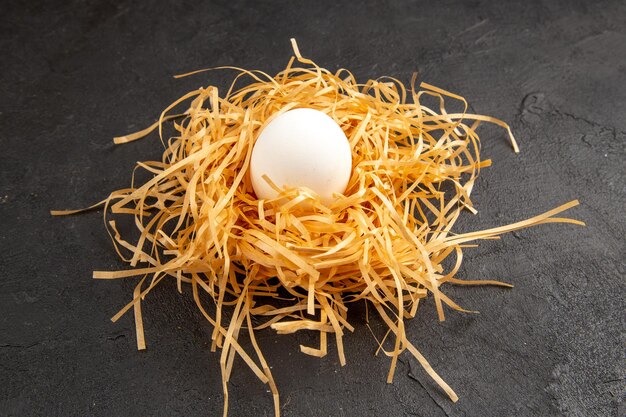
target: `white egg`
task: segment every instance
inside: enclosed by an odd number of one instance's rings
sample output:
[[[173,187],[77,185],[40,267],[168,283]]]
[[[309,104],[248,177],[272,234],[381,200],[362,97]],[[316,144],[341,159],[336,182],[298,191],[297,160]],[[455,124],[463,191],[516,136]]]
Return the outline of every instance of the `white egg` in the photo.
[[[274,119],[263,128],[258,137],[252,152],[250,164],[250,176],[255,193],[259,199],[270,199],[278,194],[262,177],[266,174],[279,188],[292,187],[308,187],[317,193],[325,204],[332,203],[334,193],[344,193],[352,171],[352,158],[350,146],[347,138],[340,126],[329,116],[317,110],[305,108],[300,108],[285,112]]]

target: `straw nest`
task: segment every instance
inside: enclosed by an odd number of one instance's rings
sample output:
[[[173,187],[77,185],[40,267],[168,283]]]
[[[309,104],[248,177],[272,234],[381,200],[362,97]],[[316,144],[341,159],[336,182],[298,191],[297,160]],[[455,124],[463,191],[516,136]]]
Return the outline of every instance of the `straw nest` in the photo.
[[[171,119],[177,134],[166,141],[162,160],[137,163],[153,176],[143,184],[114,192],[97,205],[105,205],[105,222],[119,255],[133,268],[120,272],[95,271],[94,278],[111,279],[143,276],[137,284],[132,301],[113,318],[114,322],[132,308],[135,316],[138,349],[145,349],[140,301],[165,278],[176,280],[180,292],[187,283],[201,312],[212,325],[212,350],[221,349],[220,361],[224,391],[224,416],[228,411],[228,382],[236,356],[242,358],[262,382],[268,383],[274,396],[275,414],[280,414],[278,391],[268,365],[256,341],[254,331],[269,327],[281,334],[305,330],[319,332],[319,346],[301,346],[301,353],[321,357],[328,353],[328,336],[332,334],[341,364],[346,364],[342,336],[353,329],[346,317],[350,302],[366,301],[389,327],[387,349],[379,348],[392,360],[387,380],[391,382],[399,355],[407,349],[454,402],[457,396],[406,337],[405,320],[415,317],[420,300],[431,294],[440,319],[444,321],[444,305],[458,311],[465,311],[441,291],[443,283],[509,285],[493,281],[469,281],[456,278],[465,248],[472,242],[529,226],[554,222],[583,223],[554,216],[578,203],[574,201],[543,214],[515,224],[462,235],[451,232],[462,211],[476,212],[469,197],[480,169],[490,165],[490,160],[481,160],[479,138],[475,130],[481,122],[492,122],[506,129],[515,152],[518,148],[507,124],[487,116],[466,113],[468,103],[461,97],[425,83],[415,92],[413,79],[408,89],[394,78],[379,78],[360,85],[348,70],[329,71],[302,57],[293,39],[294,54],[286,68],[275,76],[240,69],[229,90],[222,95],[212,86],[192,91],[168,107],[154,125],[136,134],[115,138],[117,144],[139,139],[158,128],[162,138],[162,124]],[[298,107],[314,108],[330,115],[344,131],[352,148],[353,172],[346,191],[330,205],[324,205],[316,194],[304,188],[284,189],[275,200],[256,199],[247,170],[258,132],[277,115]],[[114,221],[106,221],[106,212],[132,215],[140,236],[131,243],[121,236]],[[451,100],[461,103],[463,112],[447,113],[445,103]],[[445,271],[441,263],[450,256],[457,257],[451,269]],[[180,103],[189,103],[184,114],[169,114]],[[439,105],[435,110],[421,103],[427,97]],[[239,341],[243,332],[249,339],[248,352]],[[278,296],[289,304],[286,308],[270,301]],[[240,80],[247,79],[249,84],[239,87]],[[58,215],[77,211],[54,211]]]

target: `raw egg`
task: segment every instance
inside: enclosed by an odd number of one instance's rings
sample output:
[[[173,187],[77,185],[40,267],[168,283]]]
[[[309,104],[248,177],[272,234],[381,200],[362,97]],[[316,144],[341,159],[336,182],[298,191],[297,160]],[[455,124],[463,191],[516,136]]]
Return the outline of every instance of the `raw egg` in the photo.
[[[352,171],[352,156],[349,141],[341,128],[331,117],[320,111],[307,108],[300,108],[288,111],[276,117],[262,129],[253,147],[250,164],[250,175],[253,188],[259,199],[270,199],[276,197],[278,193],[262,176],[267,176],[278,188],[306,187],[318,194],[324,204],[328,204],[335,200],[335,195],[343,193],[346,189]]]

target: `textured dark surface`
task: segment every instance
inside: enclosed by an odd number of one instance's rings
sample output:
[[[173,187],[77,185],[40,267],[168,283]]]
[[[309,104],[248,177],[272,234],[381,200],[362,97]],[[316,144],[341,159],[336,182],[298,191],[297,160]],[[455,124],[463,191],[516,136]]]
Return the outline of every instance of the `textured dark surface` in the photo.
[[[267,330],[259,338],[278,383],[285,416],[623,416],[626,248],[626,5],[623,1],[441,2],[365,2],[358,4],[306,2],[137,2],[125,0],[115,5],[102,1],[73,1],[57,7],[37,0],[18,6],[4,1],[0,7],[0,223],[0,416],[212,416],[221,414],[222,396],[217,355],[208,352],[209,328],[186,292],[181,296],[167,283],[151,293],[144,306],[148,351],[136,352],[132,316],[113,324],[108,319],[129,300],[133,283],[124,281],[106,282],[90,280],[92,269],[122,269],[97,213],[51,220],[48,209],[85,206],[126,185],[135,161],[160,157],[161,147],[155,138],[115,147],[110,138],[148,126],[163,107],[189,90],[208,84],[225,86],[231,75],[220,71],[176,81],[170,75],[208,66],[233,65],[275,72],[285,65],[291,53],[289,37],[296,37],[303,53],[329,69],[347,67],[361,79],[389,74],[407,82],[416,69],[420,79],[468,97],[473,111],[509,120],[523,150],[518,156],[511,152],[502,129],[482,127],[483,155],[495,162],[476,183],[474,199],[480,215],[466,214],[457,225],[461,232],[518,221],[578,197],[582,204],[569,214],[589,223],[587,228],[556,224],[521,231],[467,252],[461,278],[505,279],[516,288],[443,288],[464,307],[481,310],[479,316],[448,312],[446,322],[437,322],[432,299],[423,303],[417,318],[406,325],[410,338],[460,396],[457,404],[449,402],[413,359],[403,356],[393,385],[385,382],[389,359],[372,356],[377,346],[363,323],[363,309],[355,308],[351,316],[357,330],[345,338],[348,366],[340,368],[334,349],[321,361],[299,353],[298,344],[315,341],[315,335],[277,336]],[[231,383],[231,416],[272,415],[271,397],[240,360]],[[385,330],[378,320],[370,324],[379,335]]]

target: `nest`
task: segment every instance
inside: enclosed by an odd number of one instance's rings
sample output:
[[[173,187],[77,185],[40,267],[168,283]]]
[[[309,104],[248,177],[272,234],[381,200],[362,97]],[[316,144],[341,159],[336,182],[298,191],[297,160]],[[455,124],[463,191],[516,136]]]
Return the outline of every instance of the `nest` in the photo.
[[[444,283],[510,285],[495,281],[470,281],[456,278],[465,249],[474,241],[493,238],[516,229],[552,222],[583,223],[555,216],[578,203],[574,201],[530,219],[507,226],[460,235],[451,232],[462,211],[476,212],[469,197],[478,174],[491,161],[481,160],[477,126],[489,121],[505,128],[515,152],[519,150],[508,126],[497,118],[467,113],[467,102],[461,97],[423,82],[416,92],[414,76],[409,89],[393,78],[379,78],[360,85],[348,70],[330,71],[301,56],[293,39],[294,54],[285,69],[274,76],[237,68],[238,74],[223,96],[213,85],[190,92],[168,107],[153,126],[132,135],[115,138],[115,144],[137,140],[158,128],[163,141],[163,124],[171,119],[177,134],[166,141],[162,160],[137,163],[153,177],[139,186],[116,191],[95,206],[104,205],[105,220],[118,254],[133,268],[119,272],[95,271],[94,279],[113,279],[144,276],[137,283],[132,301],[113,317],[113,322],[132,309],[135,316],[138,349],[145,349],[140,301],[165,278],[175,280],[181,293],[184,285],[190,285],[196,305],[213,327],[211,350],[221,349],[220,361],[224,391],[224,416],[228,411],[228,383],[236,356],[242,358],[263,383],[268,383],[273,394],[276,416],[280,413],[278,391],[268,365],[256,341],[254,331],[269,327],[282,335],[303,330],[319,332],[319,346],[300,346],[303,354],[322,357],[328,353],[328,335],[335,337],[340,364],[345,365],[343,334],[354,329],[347,320],[348,303],[365,301],[376,310],[389,328],[390,348],[381,350],[392,359],[387,381],[392,382],[399,354],[409,351],[454,402],[458,397],[406,336],[405,321],[416,316],[420,300],[431,294],[440,320],[444,320],[444,305],[458,311],[465,311],[440,290]],[[253,146],[260,130],[274,118],[291,109],[304,107],[320,110],[335,120],[345,133],[352,149],[353,171],[346,192],[326,206],[313,191],[303,188],[282,189],[274,200],[258,200],[254,194],[248,171]],[[114,221],[106,220],[107,213],[132,215],[140,236],[131,243],[121,236]],[[454,100],[463,106],[463,112],[447,113],[445,103]],[[247,352],[238,339],[246,332],[253,347]],[[169,113],[183,102],[189,107],[182,115]],[[457,257],[451,269],[445,271],[442,262],[449,257]],[[439,104],[436,110],[421,104],[426,98]],[[281,307],[270,301],[275,297],[283,299]],[[239,81],[248,78],[249,84],[238,88]],[[58,215],[77,211],[54,211]]]

